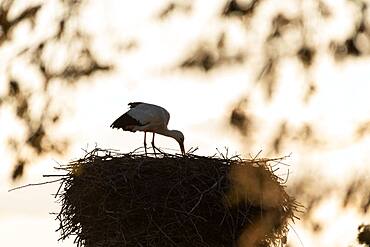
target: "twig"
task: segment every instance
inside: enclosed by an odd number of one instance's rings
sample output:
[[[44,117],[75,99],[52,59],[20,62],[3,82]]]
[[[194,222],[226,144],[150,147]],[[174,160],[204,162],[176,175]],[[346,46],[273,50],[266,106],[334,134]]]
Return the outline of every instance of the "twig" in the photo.
[[[299,241],[302,246],[303,247],[304,247],[304,246],[303,242],[294,228],[288,223],[288,224],[292,230],[293,230],[297,237]]]
[[[67,174],[48,174],[44,175],[41,176],[45,177],[66,177],[70,175]]]
[[[157,225],[155,221],[152,221],[152,222],[164,236],[170,241],[173,245],[178,246],[164,231]]]
[[[32,183],[25,185],[13,188],[7,191],[9,192],[20,189],[32,186],[45,185],[45,184],[54,183],[62,180],[61,178],[59,179],[50,181],[39,183]]]

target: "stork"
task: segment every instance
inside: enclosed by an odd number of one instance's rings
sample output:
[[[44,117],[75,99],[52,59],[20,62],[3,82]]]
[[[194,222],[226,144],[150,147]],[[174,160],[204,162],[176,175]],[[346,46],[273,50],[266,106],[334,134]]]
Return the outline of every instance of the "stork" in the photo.
[[[178,143],[180,147],[182,155],[185,155],[184,142],[184,136],[182,132],[177,130],[169,130],[167,127],[170,117],[170,115],[168,111],[162,107],[152,104],[145,103],[141,102],[134,102],[128,104],[130,109],[113,122],[110,127],[124,130],[133,132],[140,131],[144,131],[144,144],[145,154],[147,154],[146,137],[146,132],[152,132],[153,135],[151,144],[155,153],[155,149],[159,149],[155,147],[154,140],[155,134],[159,134],[170,137],[174,138]]]

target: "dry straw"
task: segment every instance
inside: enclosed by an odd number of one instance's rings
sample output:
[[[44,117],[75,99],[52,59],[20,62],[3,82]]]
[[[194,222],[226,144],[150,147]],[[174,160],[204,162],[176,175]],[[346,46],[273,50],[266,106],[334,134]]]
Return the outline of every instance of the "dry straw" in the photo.
[[[95,149],[84,157],[58,168],[67,172],[61,179],[61,185],[57,194],[61,204],[61,210],[57,217],[60,222],[60,230],[62,240],[74,235],[77,246],[96,247],[148,246],[164,247],[168,246],[195,247],[202,246],[219,247],[246,246],[279,246],[285,243],[289,221],[295,220],[298,204],[285,191],[282,179],[275,175],[273,169],[281,159],[241,159],[237,156],[229,158],[224,156],[203,157],[188,153],[186,157],[168,154],[152,155],[147,156],[137,152],[123,154],[109,150]]]

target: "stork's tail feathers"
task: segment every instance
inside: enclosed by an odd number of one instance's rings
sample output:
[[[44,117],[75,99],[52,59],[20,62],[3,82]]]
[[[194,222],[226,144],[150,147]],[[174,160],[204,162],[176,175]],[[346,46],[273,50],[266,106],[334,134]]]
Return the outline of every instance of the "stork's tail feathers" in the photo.
[[[137,120],[130,116],[129,114],[125,113],[113,122],[110,126],[111,128],[115,128],[120,129],[120,128],[124,130],[133,131],[133,128],[136,126],[142,126],[142,124]]]
[[[120,128],[118,127],[116,122],[118,121],[115,121],[109,126],[114,129],[114,128],[118,128],[116,129]]]

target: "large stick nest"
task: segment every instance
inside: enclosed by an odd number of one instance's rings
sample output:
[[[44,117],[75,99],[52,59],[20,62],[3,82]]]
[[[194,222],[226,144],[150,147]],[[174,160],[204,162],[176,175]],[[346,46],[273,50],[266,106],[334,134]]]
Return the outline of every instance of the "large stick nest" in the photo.
[[[68,172],[61,180],[62,184],[58,194],[61,204],[61,210],[57,217],[60,223],[61,240],[73,235],[78,246],[94,247],[151,246],[161,247],[172,246],[209,246],[214,247],[223,246],[227,247],[238,246],[279,246],[286,241],[289,220],[294,220],[298,204],[285,192],[282,179],[274,175],[273,170],[279,160],[263,159],[255,159],[245,160],[238,157],[206,157],[189,154],[185,157],[167,154],[157,156],[134,153],[123,154],[107,150],[95,149],[84,157],[59,168]]]

